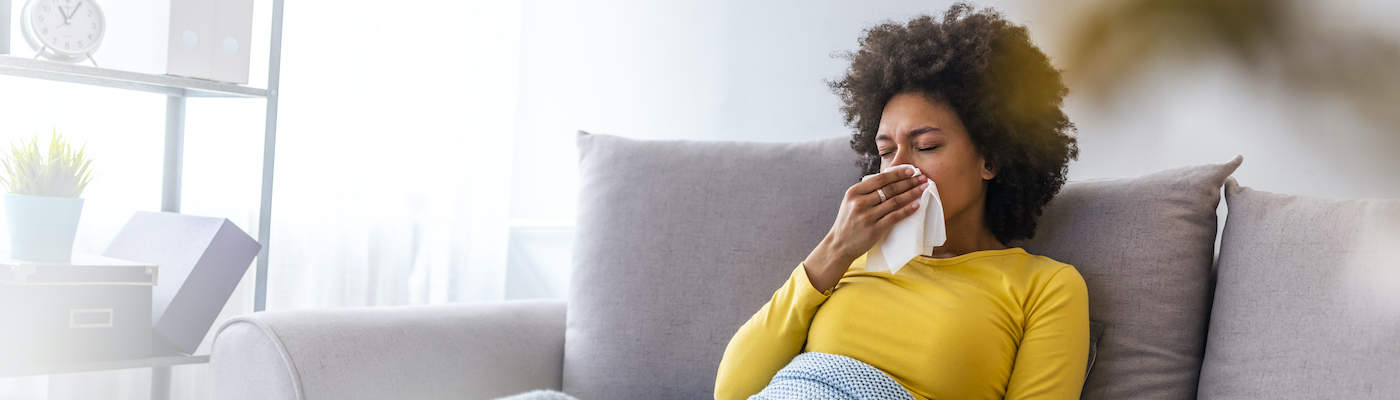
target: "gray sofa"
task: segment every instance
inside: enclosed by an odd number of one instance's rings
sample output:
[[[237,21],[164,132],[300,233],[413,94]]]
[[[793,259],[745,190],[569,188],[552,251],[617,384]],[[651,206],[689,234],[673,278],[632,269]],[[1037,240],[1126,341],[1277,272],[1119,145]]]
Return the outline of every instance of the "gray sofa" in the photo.
[[[796,143],[649,141],[578,132],[581,192],[569,301],[534,300],[461,305],[262,312],[236,318],[222,325],[212,348],[211,371],[215,399],[487,399],[538,389],[557,389],[582,399],[711,398],[718,361],[733,332],[763,304],[830,227],[845,188],[861,178],[846,137]],[[1070,182],[1046,209],[1034,240],[1011,244],[1076,266],[1089,286],[1091,319],[1103,327],[1093,343],[1095,355],[1082,394],[1089,399],[1400,398],[1400,256],[1400,200],[1328,200],[1261,192],[1241,186],[1230,177],[1242,159],[1219,164],[1185,167],[1139,177]],[[1217,210],[1223,189],[1227,206],[1217,259]]]

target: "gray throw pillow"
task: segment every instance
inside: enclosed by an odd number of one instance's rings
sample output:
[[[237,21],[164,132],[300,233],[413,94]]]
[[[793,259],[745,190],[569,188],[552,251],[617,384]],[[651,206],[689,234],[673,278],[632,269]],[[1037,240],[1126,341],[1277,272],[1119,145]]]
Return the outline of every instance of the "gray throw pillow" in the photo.
[[[1103,323],[1103,334],[1096,344],[1094,363],[1083,389],[1084,399],[1182,399],[1194,396],[1205,339],[1211,291],[1210,282],[1217,223],[1216,214],[1222,182],[1241,164],[1241,156],[1227,163],[1178,168],[1134,178],[1085,180],[1068,183],[1046,207],[1034,238],[1011,244],[1077,267],[1088,287],[1091,320]]]
[[[1400,199],[1336,200],[1270,193],[1239,186],[1232,178],[1225,187],[1228,209],[1219,258],[1217,279],[1205,355],[1198,394],[1201,399],[1287,398],[1392,399],[1400,395],[1400,260]]]
[[[731,336],[774,291],[830,230],[846,188],[862,177],[847,137],[791,143],[667,140],[638,140],[580,132],[577,137],[580,174],[579,207],[567,317],[563,391],[581,399],[634,399],[711,398],[719,361]]]

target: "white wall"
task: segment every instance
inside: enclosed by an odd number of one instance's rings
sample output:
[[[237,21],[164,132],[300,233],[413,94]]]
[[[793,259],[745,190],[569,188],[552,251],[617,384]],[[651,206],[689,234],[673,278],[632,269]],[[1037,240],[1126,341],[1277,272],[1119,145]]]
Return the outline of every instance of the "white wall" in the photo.
[[[841,76],[846,62],[829,54],[855,48],[862,29],[885,19],[903,20],[918,13],[942,13],[950,1],[679,1],[653,2],[606,0],[583,3],[572,1],[529,1],[525,2],[517,169],[526,176],[563,174],[570,181],[574,130],[583,129],[640,138],[782,141],[822,138],[850,133],[840,122],[837,99],[821,81]],[[1208,65],[1169,65],[1126,90],[1129,95],[1107,107],[1087,103],[1072,91],[1066,108],[1079,127],[1083,155],[1071,168],[1071,178],[1126,176],[1187,164],[1225,161],[1237,153],[1247,157],[1237,176],[1245,184],[1268,190],[1345,197],[1381,196],[1400,197],[1400,134],[1365,126],[1331,100],[1293,98],[1282,89],[1252,80],[1249,73],[1222,62]],[[1054,57],[1063,23],[1030,2],[978,2],[1000,9],[1014,21],[1028,25],[1034,39]],[[552,195],[547,185],[522,185],[516,189],[514,218],[545,219],[571,217],[572,198]],[[1331,3],[1331,19],[1352,21],[1400,13],[1400,7],[1380,1]]]

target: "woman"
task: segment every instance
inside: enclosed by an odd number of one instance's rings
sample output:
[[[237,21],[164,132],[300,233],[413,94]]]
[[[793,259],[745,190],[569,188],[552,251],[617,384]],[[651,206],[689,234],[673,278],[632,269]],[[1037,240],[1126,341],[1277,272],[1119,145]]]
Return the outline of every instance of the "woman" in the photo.
[[[1042,208],[1063,186],[1069,161],[1078,157],[1073,125],[1060,108],[1067,90],[1046,56],[1030,42],[1025,28],[1010,23],[994,10],[975,11],[961,2],[946,12],[941,22],[923,15],[904,24],[886,23],[867,30],[844,78],[829,85],[842,97],[845,122],[855,130],[851,144],[866,175],[905,163],[920,169],[922,177],[900,167],[849,187],[830,231],[765,305],[732,337],[719,367],[714,396],[721,399],[744,398],[761,391],[780,370],[802,352],[830,353],[856,359],[881,371],[918,399],[1077,399],[1084,379],[1088,350],[1088,295],[1082,276],[1071,266],[1006,243],[1032,237]],[[864,271],[865,254],[900,220],[914,213],[926,178],[935,183],[945,213],[947,242],[908,262],[897,273]]]

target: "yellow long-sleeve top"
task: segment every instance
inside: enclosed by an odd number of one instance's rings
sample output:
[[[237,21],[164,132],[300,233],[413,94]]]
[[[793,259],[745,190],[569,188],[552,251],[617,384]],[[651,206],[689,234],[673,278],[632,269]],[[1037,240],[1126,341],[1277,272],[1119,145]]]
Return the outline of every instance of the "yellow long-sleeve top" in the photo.
[[[740,328],[728,344],[720,364],[714,391],[716,399],[743,399],[763,389],[777,372],[803,350],[850,356],[880,369],[920,399],[1078,399],[1087,363],[1089,334],[1088,295],[1082,276],[1072,266],[1013,247],[1005,249],[978,251],[949,258],[916,257],[897,272],[865,272],[865,254],[855,260],[829,296],[817,291],[806,277],[805,266],[800,263],[770,300]]]

